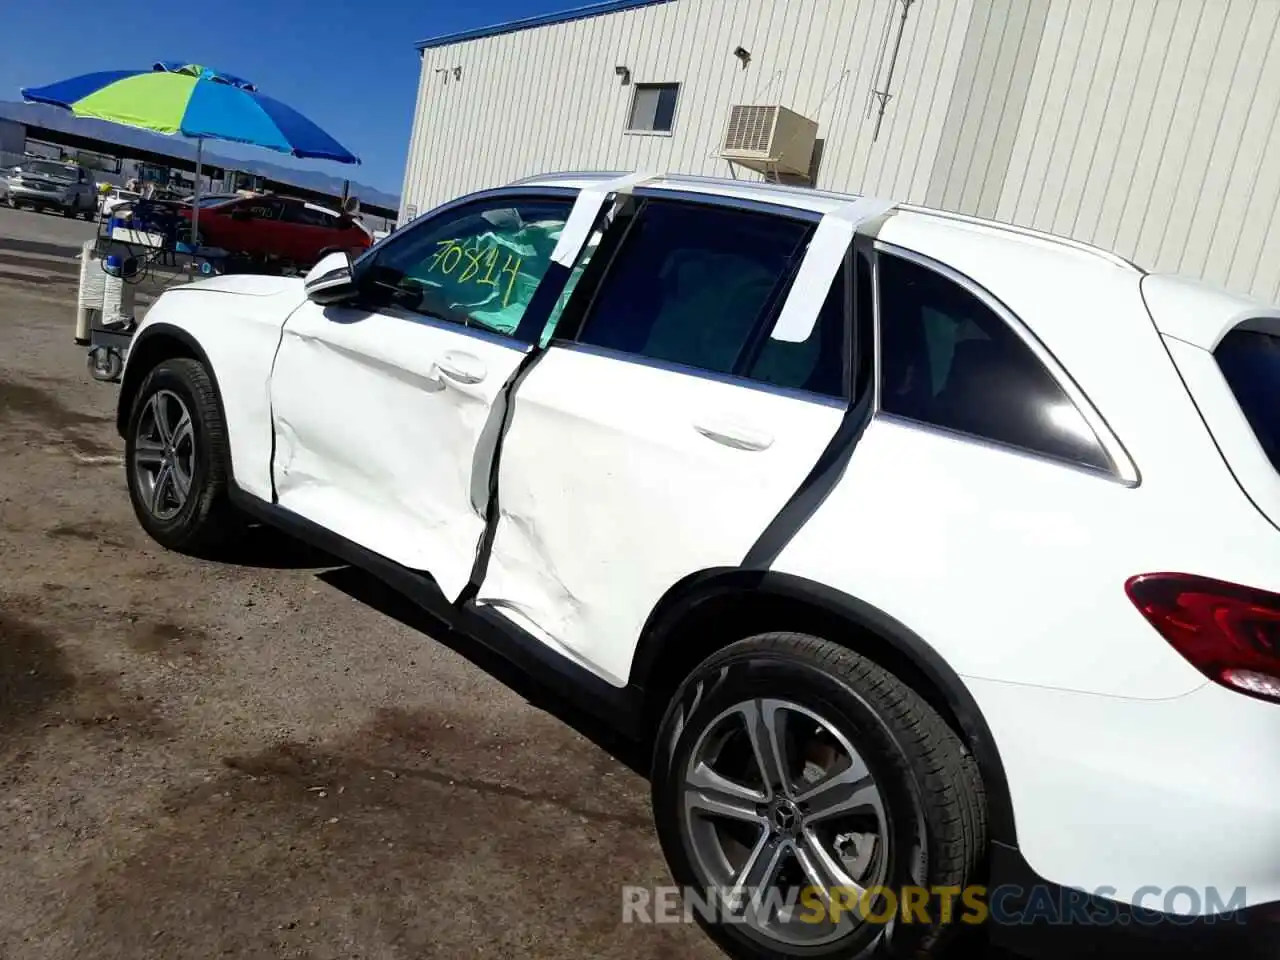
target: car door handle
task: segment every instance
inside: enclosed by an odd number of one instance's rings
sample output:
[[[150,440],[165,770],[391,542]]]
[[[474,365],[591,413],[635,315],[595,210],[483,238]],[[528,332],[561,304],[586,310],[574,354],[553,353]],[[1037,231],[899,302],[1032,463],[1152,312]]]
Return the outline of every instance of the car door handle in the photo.
[[[744,451],[761,451],[771,447],[774,438],[767,434],[739,424],[719,423],[695,423],[694,428],[702,435],[719,444]]]
[[[445,354],[438,360],[436,365],[442,374],[455,382],[463,384],[476,384],[481,382],[485,379],[487,372],[483,363],[479,358],[469,353],[450,351]]]

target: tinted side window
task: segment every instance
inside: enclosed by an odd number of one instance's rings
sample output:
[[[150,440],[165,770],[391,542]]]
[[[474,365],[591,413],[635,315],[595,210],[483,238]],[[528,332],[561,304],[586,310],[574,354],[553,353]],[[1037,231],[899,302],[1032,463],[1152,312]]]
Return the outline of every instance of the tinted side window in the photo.
[[[880,255],[879,268],[881,333],[881,407],[887,412],[1071,462],[1108,470],[1112,465],[1083,416],[1025,343],[975,295],[934,271],[898,257]]]
[[[378,251],[363,274],[373,305],[395,305],[427,316],[513,335],[545,272],[571,208],[571,201],[546,199],[499,199],[475,204],[419,221],[388,240]]]
[[[639,211],[614,264],[605,277],[579,336],[580,342],[721,373],[735,373],[764,315],[783,286],[809,229],[805,224],[775,216],[667,201],[650,201]]]
[[[285,206],[283,218],[286,222],[326,228],[337,228],[337,218],[318,209],[310,207],[302,203],[298,203]]]
[[[1280,337],[1262,332],[1238,329],[1227,334],[1218,346],[1215,355],[1221,370],[1258,441],[1273,464],[1280,471],[1280,361]]]
[[[832,284],[816,323],[807,340],[797,343],[767,339],[749,372],[752,378],[772,385],[803,390],[835,398],[846,397],[846,329],[847,271],[843,266]]]

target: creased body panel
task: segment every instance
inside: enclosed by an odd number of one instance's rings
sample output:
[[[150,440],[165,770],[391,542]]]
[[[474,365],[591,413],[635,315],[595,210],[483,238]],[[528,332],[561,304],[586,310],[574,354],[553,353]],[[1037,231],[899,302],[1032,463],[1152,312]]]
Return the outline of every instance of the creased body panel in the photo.
[[[553,347],[534,366],[515,394],[513,418],[503,445],[499,471],[499,521],[488,571],[478,599],[498,602],[550,641],[618,686],[626,682],[642,624],[663,594],[684,576],[709,567],[739,564],[757,538],[804,480],[840,424],[843,407],[745,387],[741,383],[675,371],[587,350]],[[718,430],[755,438],[761,449],[738,449],[708,438]]]
[[[280,505],[390,560],[433,575],[448,598],[455,599],[468,582],[484,524],[485,501],[474,503],[475,471],[489,468],[474,461],[504,386],[526,353],[521,344],[467,333],[463,328],[412,317],[306,304],[287,323],[276,364],[272,389],[276,431],[275,482]],[[463,357],[481,379],[463,384],[443,375],[438,363]]]
[[[218,384],[227,426],[234,479],[246,492],[270,501],[272,436],[270,404],[270,377],[281,328],[289,314],[305,301],[301,281],[290,278],[244,277],[225,277],[168,291],[153,305],[135,337],[135,343],[157,324],[174,325],[193,338],[207,357]]]

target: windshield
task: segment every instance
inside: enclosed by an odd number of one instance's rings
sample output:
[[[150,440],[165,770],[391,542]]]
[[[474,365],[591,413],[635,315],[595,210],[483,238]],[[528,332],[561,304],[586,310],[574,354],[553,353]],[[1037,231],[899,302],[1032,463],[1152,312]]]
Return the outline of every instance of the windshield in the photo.
[[[1280,337],[1261,332],[1237,329],[1226,335],[1215,352],[1216,359],[1240,407],[1264,451],[1276,469],[1280,471]]]
[[[71,179],[75,177],[75,171],[59,163],[36,161],[25,161],[17,167],[21,172],[38,176],[55,177],[66,179]]]
[[[199,205],[202,209],[232,202],[236,197],[218,196],[205,196],[200,198]]]

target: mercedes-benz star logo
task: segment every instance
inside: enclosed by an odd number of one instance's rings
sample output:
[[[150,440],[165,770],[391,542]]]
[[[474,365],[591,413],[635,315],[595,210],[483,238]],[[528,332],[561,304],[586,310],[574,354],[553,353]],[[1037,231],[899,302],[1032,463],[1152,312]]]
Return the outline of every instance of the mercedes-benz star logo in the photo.
[[[773,808],[772,815],[773,825],[778,832],[789,833],[795,829],[799,819],[798,811],[789,803],[782,803]]]

